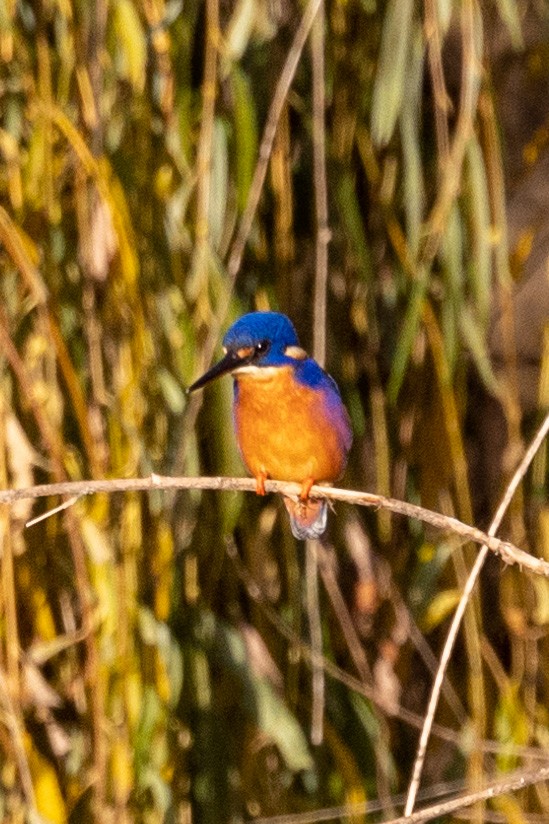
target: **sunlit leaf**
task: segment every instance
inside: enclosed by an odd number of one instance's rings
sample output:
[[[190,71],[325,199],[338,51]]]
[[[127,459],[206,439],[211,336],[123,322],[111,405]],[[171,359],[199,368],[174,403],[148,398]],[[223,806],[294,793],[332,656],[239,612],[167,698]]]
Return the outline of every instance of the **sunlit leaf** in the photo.
[[[515,683],[502,693],[495,711],[494,720],[494,729],[496,738],[503,746],[503,752],[497,757],[499,770],[506,771],[513,769],[517,762],[517,754],[512,754],[516,746],[523,746],[527,744],[529,736],[530,726],[528,715],[523,705],[519,691],[519,687]],[[509,752],[505,753],[505,745],[509,745]]]
[[[429,604],[423,616],[422,625],[425,631],[430,631],[440,625],[455,609],[461,597],[461,592],[455,588],[450,590],[443,590],[435,595]]]
[[[136,91],[142,91],[145,83],[145,70],[147,55],[147,47],[144,32],[135,5],[129,0],[117,0],[113,5],[113,28],[114,42],[119,58],[119,70],[121,75],[130,82]]]
[[[454,10],[454,4],[453,0],[437,0],[436,5],[438,19],[441,30],[444,35],[447,32],[452,18],[452,14]]]
[[[31,745],[28,757],[33,780],[37,809],[40,815],[50,824],[64,824],[67,820],[67,808],[62,796],[57,776],[52,764]]]
[[[241,57],[248,45],[255,21],[257,3],[252,0],[238,0],[235,4],[225,33],[226,55],[230,60],[237,60]]]
[[[534,622],[539,625],[542,626],[549,624],[549,583],[546,579],[536,576],[533,582],[536,596],[536,606],[532,617]]]
[[[505,22],[514,47],[518,49],[523,46],[523,38],[521,20],[521,13],[518,4],[515,0],[496,0],[496,5],[503,21]]]

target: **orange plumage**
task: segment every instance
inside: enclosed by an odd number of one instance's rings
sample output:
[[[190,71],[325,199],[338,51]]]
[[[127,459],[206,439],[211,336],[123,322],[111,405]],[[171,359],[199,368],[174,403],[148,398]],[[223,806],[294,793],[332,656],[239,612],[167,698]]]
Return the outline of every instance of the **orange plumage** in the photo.
[[[347,457],[341,448],[342,433],[335,422],[328,417],[321,393],[297,382],[290,366],[270,370],[266,368],[250,374],[244,373],[235,375],[237,384],[235,398],[235,424],[237,437],[243,459],[249,471],[256,479],[262,476],[304,483],[310,479],[315,482],[336,480],[343,474]]]

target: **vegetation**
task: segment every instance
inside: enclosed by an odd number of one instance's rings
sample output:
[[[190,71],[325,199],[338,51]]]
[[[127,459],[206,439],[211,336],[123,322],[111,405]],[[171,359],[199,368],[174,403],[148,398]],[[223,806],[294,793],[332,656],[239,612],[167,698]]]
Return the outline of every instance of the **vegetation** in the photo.
[[[237,1],[200,0],[3,0],[0,4],[0,486],[5,488],[72,479],[243,473],[231,426],[232,383],[225,379],[191,400],[184,389],[210,364],[226,325],[246,310],[272,308],[290,314],[302,340],[336,378],[352,417],[355,441],[344,485],[418,503],[484,529],[549,402],[546,262],[547,201],[536,177],[549,155],[546,91],[549,74],[549,21],[544,3],[524,0],[384,0]],[[317,580],[313,553],[293,539],[279,498],[195,490],[90,496],[26,528],[26,522],[56,507],[59,498],[1,506],[0,819],[5,822],[198,822],[210,824],[309,811],[375,801],[369,813],[357,809],[352,821],[387,820],[409,782],[425,708],[445,633],[478,549],[399,517],[338,504],[318,556],[320,625],[303,604]],[[549,583],[489,557],[470,603],[448,673],[422,780],[424,804],[443,792],[475,790],[515,769],[542,763],[549,734],[547,662]],[[513,501],[501,532],[524,549],[549,560],[548,470],[544,444]],[[543,784],[472,808],[474,821],[547,821],[549,796]],[[325,685],[310,651],[315,634],[325,657]]]

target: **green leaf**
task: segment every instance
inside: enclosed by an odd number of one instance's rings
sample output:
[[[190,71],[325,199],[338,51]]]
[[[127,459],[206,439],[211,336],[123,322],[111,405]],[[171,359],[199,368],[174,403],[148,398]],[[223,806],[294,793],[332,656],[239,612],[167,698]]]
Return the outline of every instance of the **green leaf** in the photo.
[[[246,204],[258,154],[258,133],[255,106],[249,79],[238,67],[234,66],[231,73],[231,85],[234,98],[234,109],[233,124],[235,140],[235,152],[237,195],[237,204],[239,211],[243,210]]]
[[[226,126],[219,117],[214,122],[211,163],[209,214],[209,226],[210,238],[213,248],[218,249],[223,234],[225,217],[227,210],[229,169],[228,158],[228,143]]]
[[[422,269],[414,283],[410,297],[393,359],[392,368],[387,391],[388,398],[391,403],[395,403],[401,388],[419,328],[422,308],[428,282],[428,270]]]
[[[230,673],[234,680],[235,687],[241,692],[240,700],[251,721],[276,744],[288,768],[295,773],[313,768],[313,761],[305,735],[295,717],[268,679],[262,675],[257,675],[251,661],[243,634],[237,629],[219,620],[211,613],[203,611],[201,615],[201,624],[200,637],[208,653],[213,654],[213,659],[217,667]]]
[[[465,343],[471,354],[476,367],[483,381],[488,389],[497,397],[500,393],[500,389],[498,381],[493,370],[492,363],[486,344],[485,331],[469,307],[464,306],[461,311],[459,317],[459,324],[461,333]]]
[[[458,325],[457,318],[465,299],[463,288],[464,279],[463,268],[463,242],[461,216],[458,204],[453,203],[442,240],[441,251],[445,289],[445,295],[442,304],[442,325],[446,355],[451,370],[453,373],[457,359],[459,349],[458,342]]]
[[[399,115],[404,94],[406,76],[409,69],[408,60],[411,44],[411,27],[415,0],[389,0],[383,24],[380,54],[374,84],[371,117],[372,138],[378,146],[385,146],[391,138]]]
[[[349,172],[344,172],[340,177],[336,191],[339,210],[349,248],[352,262],[357,268],[359,273],[367,283],[371,283],[373,279],[373,268],[370,249],[364,227],[364,222],[357,196],[355,177]]]
[[[391,782],[395,781],[397,777],[397,771],[396,766],[389,749],[380,734],[380,727],[379,722],[368,700],[356,693],[352,693],[350,697],[352,705],[360,721],[370,740],[377,743],[376,752],[376,758],[380,762],[379,766],[383,774],[388,777]]]
[[[453,302],[456,313],[463,299],[463,285],[464,281],[463,270],[463,241],[461,217],[460,210],[457,203],[454,203],[450,211],[441,243],[441,253],[445,283],[448,299]]]
[[[176,379],[167,369],[160,367],[157,372],[157,378],[159,383],[163,398],[168,408],[172,414],[177,415],[182,413],[186,404],[186,398],[181,386]]]
[[[422,172],[421,139],[421,97],[423,85],[424,59],[424,40],[420,25],[414,25],[409,69],[405,79],[405,93],[400,118],[403,158],[404,205],[406,218],[408,245],[412,253],[416,255],[419,247],[420,235],[423,218],[425,193]]]
[[[423,616],[428,609],[431,602],[436,596],[439,579],[453,551],[453,545],[449,542],[442,542],[436,545],[424,542],[418,550],[418,563],[408,590],[408,600],[414,616],[418,622],[423,621]]]
[[[254,679],[254,691],[257,702],[258,722],[260,729],[270,737],[277,746],[288,768],[293,772],[299,772],[312,769],[314,763],[304,734],[296,719],[268,681],[264,679]]]
[[[471,247],[467,272],[468,281],[474,301],[476,315],[484,328],[487,328],[492,306],[492,257],[490,204],[486,168],[478,140],[474,135],[468,144],[466,154],[466,167],[465,206],[467,210],[470,236],[469,242]]]

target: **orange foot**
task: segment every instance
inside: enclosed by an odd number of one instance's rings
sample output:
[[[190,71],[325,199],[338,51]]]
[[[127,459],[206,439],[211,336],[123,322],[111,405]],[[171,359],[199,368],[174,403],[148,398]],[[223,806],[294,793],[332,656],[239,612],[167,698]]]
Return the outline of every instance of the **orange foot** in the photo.
[[[306,502],[308,499],[310,491],[314,483],[314,478],[308,478],[303,481],[299,497],[301,502]]]
[[[262,471],[256,476],[256,494],[258,495],[265,496],[266,493],[265,488],[265,481],[268,477],[266,472]]]

